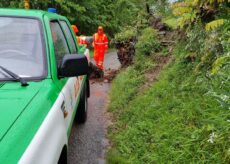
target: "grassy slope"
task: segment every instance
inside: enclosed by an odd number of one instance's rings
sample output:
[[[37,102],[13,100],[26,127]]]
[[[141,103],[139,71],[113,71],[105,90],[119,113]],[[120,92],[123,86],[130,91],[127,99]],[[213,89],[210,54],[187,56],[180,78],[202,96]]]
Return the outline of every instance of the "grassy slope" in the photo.
[[[119,75],[113,83],[111,94],[111,98],[110,111],[115,115],[114,124],[110,130],[109,135],[113,145],[108,155],[108,163],[166,163],[170,162],[187,163],[225,163],[230,162],[230,137],[229,139],[230,129],[229,123],[230,115],[229,110],[223,109],[217,101],[211,96],[207,94],[210,89],[208,85],[210,81],[201,76],[199,77],[195,76],[192,70],[195,64],[189,64],[180,59],[180,55],[184,53],[183,48],[178,47],[174,54],[178,54],[168,67],[162,72],[158,81],[147,91],[143,95],[140,91],[145,79],[142,73],[153,66],[148,59],[137,59],[135,65],[130,67]],[[208,139],[212,139],[211,135],[214,135],[213,143]],[[145,66],[148,60],[148,67]],[[137,66],[143,63],[142,67]]]

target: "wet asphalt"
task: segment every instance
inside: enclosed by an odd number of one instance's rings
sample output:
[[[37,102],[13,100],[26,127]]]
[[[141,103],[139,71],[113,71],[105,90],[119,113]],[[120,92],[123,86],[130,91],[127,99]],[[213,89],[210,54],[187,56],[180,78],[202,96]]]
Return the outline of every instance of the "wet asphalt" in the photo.
[[[109,142],[107,138],[107,129],[110,123],[109,115],[107,112],[107,106],[109,101],[108,96],[110,90],[111,84],[101,81],[90,80],[91,97],[88,100],[88,118],[86,123],[82,125],[78,125],[74,124],[71,135],[69,140],[68,157],[68,164],[102,164],[106,163],[105,158],[106,152],[109,145]],[[119,69],[120,65],[115,52],[109,52],[105,57],[105,69]]]

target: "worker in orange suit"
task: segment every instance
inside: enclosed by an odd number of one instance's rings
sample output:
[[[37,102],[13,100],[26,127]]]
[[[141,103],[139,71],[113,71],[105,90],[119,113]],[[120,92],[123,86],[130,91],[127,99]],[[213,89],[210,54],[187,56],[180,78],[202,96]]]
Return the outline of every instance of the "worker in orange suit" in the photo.
[[[99,26],[98,28],[98,32],[94,34],[93,38],[94,54],[94,59],[96,63],[97,67],[98,67],[103,70],[104,68],[104,56],[105,54],[108,50],[108,39],[106,35],[105,33],[104,35],[104,30],[102,26]]]
[[[72,28],[75,34],[76,34],[76,38],[79,45],[84,45],[82,44],[87,45],[88,44],[87,39],[87,37],[82,35],[81,36],[77,36],[77,34],[79,31],[76,25],[72,25]]]
[[[77,36],[77,34],[79,31],[76,25],[72,25],[72,28],[76,36],[77,41],[80,45],[81,41],[81,40],[79,36]]]

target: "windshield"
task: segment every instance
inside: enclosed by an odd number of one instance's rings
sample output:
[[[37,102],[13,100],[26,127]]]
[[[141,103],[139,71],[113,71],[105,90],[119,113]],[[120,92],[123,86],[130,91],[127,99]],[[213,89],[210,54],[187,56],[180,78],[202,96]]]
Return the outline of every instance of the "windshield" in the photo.
[[[19,76],[25,78],[38,78],[44,76],[45,71],[44,62],[44,54],[42,41],[42,37],[40,27],[40,22],[35,19],[24,18],[4,17],[0,17],[0,66],[4,67],[9,70],[13,72]],[[0,70],[0,80],[11,79],[11,77],[2,70]]]

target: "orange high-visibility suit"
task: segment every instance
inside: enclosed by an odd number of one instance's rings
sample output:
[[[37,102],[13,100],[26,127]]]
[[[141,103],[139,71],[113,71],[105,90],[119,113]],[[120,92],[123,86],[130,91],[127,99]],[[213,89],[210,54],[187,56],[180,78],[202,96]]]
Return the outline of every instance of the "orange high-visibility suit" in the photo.
[[[86,39],[86,37],[81,35],[82,36],[77,36],[77,34],[79,31],[76,25],[72,25],[72,28],[76,36],[76,38],[78,42],[78,43],[82,45],[83,44],[87,45],[88,43]]]
[[[71,26],[75,34],[77,34],[79,31],[76,25],[73,25]]]
[[[80,44],[81,40],[80,42],[80,37],[77,36],[77,34],[79,31],[76,25],[72,25],[72,28],[76,36],[76,38],[79,44]]]
[[[94,59],[96,63],[97,67],[102,68],[100,69],[104,69],[104,56],[105,54],[108,50],[108,39],[106,35],[104,33],[103,27],[99,26],[98,28],[98,32],[94,34],[93,38],[94,54]]]
[[[79,44],[83,44],[87,45],[88,43],[86,37],[87,36],[80,36],[79,39]]]

